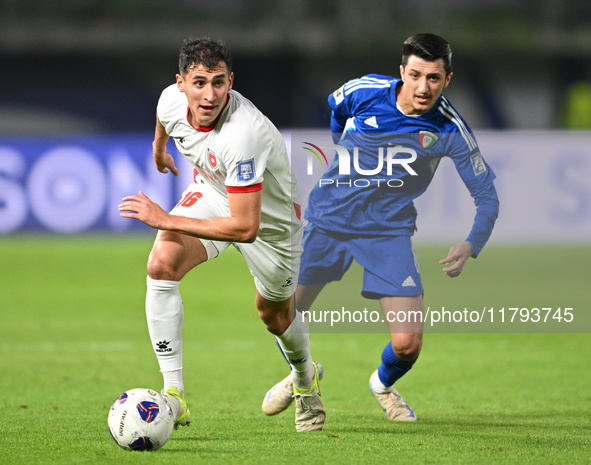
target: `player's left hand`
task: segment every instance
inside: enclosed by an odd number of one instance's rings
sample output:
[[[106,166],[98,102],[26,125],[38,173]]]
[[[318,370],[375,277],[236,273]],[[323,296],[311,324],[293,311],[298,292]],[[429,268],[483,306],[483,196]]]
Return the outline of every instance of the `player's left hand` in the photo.
[[[473,252],[469,242],[464,242],[450,248],[449,252],[447,257],[439,261],[440,264],[447,265],[452,265],[443,269],[443,270],[448,277],[456,277],[460,275],[466,262]]]
[[[117,206],[121,217],[138,219],[147,225],[155,229],[163,229],[167,219],[168,215],[159,205],[149,199],[143,192],[139,191],[139,195],[131,195],[123,198],[124,203]]]

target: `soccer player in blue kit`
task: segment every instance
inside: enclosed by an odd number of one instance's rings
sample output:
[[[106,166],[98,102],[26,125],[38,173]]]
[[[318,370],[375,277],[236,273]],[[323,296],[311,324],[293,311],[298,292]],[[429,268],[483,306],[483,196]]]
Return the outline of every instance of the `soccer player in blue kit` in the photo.
[[[329,96],[333,140],[352,154],[358,148],[359,158],[356,167],[343,170],[338,156],[309,195],[300,276],[295,296],[299,312],[307,311],[327,283],[340,280],[355,259],[364,269],[362,296],[379,300],[385,315],[409,315],[406,322],[388,320],[391,339],[383,350],[380,364],[370,377],[370,390],[390,421],[416,421],[416,415],[394,387],[396,381],[406,374],[417,360],[422,346],[423,322],[410,316],[424,313],[422,280],[410,239],[416,230],[416,210],[412,202],[427,189],[442,157],[449,157],[474,200],[476,212],[472,228],[464,241],[450,248],[448,255],[440,261],[447,276],[458,277],[470,257],[476,258],[489,238],[498,214],[499,203],[493,182],[495,174],[483,159],[471,129],[442,94],[452,78],[451,47],[443,38],[433,34],[417,34],[404,41],[400,78],[372,74],[348,82]],[[273,415],[285,410],[292,402],[293,392],[291,374],[267,391],[262,407],[264,414]]]

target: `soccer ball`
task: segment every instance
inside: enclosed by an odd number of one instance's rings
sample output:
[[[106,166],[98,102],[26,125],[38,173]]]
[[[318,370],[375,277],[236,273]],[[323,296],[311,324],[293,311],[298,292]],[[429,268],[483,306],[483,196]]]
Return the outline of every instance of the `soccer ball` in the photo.
[[[174,416],[172,410],[161,395],[153,390],[137,388],[125,392],[112,404],[108,417],[108,427],[113,438],[120,447],[130,450],[157,450],[167,442],[172,432],[174,425]]]

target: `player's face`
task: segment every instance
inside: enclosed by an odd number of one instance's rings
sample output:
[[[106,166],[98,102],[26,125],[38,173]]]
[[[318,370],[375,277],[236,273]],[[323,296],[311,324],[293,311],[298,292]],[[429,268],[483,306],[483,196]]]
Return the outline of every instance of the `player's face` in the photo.
[[[228,93],[232,86],[233,80],[233,73],[229,73],[226,64],[221,61],[215,69],[209,69],[201,65],[191,67],[184,76],[177,75],[177,84],[180,91],[185,93],[189,104],[190,111],[193,121],[190,122],[195,126],[208,127],[214,124],[226,104],[228,97]]]
[[[426,113],[432,108],[444,89],[449,84],[452,73],[446,76],[443,59],[439,59],[435,61],[428,61],[413,55],[408,58],[406,67],[401,66],[400,70],[403,83],[397,96],[397,101],[405,114],[414,115],[421,115]]]

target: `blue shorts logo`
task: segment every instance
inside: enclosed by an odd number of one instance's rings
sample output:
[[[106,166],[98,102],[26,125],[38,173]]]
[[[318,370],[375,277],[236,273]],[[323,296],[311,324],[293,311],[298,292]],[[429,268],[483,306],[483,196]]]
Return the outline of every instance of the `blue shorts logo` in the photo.
[[[255,178],[255,174],[254,159],[243,161],[237,163],[237,172],[238,182],[248,182]]]

